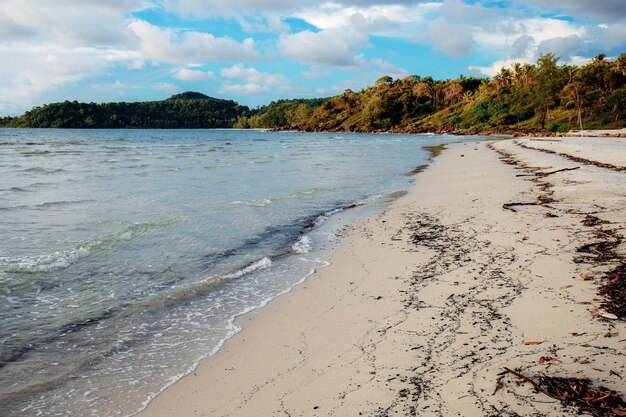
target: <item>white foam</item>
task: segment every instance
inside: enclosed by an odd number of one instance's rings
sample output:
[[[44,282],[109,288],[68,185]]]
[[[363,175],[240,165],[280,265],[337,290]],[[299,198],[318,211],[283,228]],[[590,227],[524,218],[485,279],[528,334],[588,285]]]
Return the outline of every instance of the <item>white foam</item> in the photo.
[[[252,207],[264,207],[269,205],[273,203],[274,202],[270,199],[264,198],[266,199],[261,199],[253,201],[248,202],[239,200],[234,201],[230,204],[237,205],[242,205]]]
[[[66,268],[80,259],[88,256],[91,254],[90,245],[84,245],[73,249],[65,251],[59,251],[49,254],[39,256],[22,258],[17,261],[13,265],[9,265],[9,269],[17,271],[33,272],[47,272],[56,270]]]
[[[225,278],[232,279],[236,279],[253,272],[269,268],[273,265],[272,259],[265,257],[260,260],[240,270],[230,274],[224,276]]]
[[[305,235],[300,238],[297,242],[292,245],[292,251],[297,254],[305,254],[310,252],[312,248],[311,243],[311,241],[309,237]]]

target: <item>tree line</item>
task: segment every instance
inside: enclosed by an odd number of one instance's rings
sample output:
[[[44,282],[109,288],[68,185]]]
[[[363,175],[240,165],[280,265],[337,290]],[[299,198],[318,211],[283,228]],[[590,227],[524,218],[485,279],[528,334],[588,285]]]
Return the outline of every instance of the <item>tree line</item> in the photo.
[[[604,54],[597,55],[590,63],[582,66],[560,65],[555,54],[545,54],[534,64],[516,63],[499,71],[492,79],[462,76],[451,80],[441,80],[413,75],[400,79],[384,76],[378,79],[374,85],[357,92],[347,90],[342,94],[320,102],[296,100],[276,102],[252,112],[252,116],[239,120],[251,127],[263,127],[312,131],[356,131],[438,132],[451,131],[471,133],[502,131],[565,131],[575,129],[620,128],[626,126],[626,53],[613,60],[608,60]]]
[[[175,95],[165,100],[157,101],[126,103],[128,102],[101,103],[80,103],[76,101],[67,101],[49,104],[34,108],[20,117],[0,119],[7,127],[62,128],[225,128],[232,127],[240,116],[249,113],[249,108],[233,101],[213,98],[197,92],[187,92]]]
[[[540,57],[535,64],[519,63],[503,68],[492,78],[461,76],[455,79],[441,80],[413,75],[400,79],[383,76],[372,85],[357,92],[349,90],[330,98],[280,100],[252,110],[233,101],[211,98],[200,93],[190,92],[175,95],[166,100],[137,103],[81,103],[68,101],[40,106],[17,118],[0,118],[0,124],[8,127],[137,128],[222,128],[226,127],[288,129],[311,131],[343,131],[364,132],[379,131],[402,132],[449,132],[470,133],[493,132],[558,132],[576,129],[619,128],[626,127],[626,53],[611,61],[602,53],[583,66],[560,65],[555,54],[547,54]]]

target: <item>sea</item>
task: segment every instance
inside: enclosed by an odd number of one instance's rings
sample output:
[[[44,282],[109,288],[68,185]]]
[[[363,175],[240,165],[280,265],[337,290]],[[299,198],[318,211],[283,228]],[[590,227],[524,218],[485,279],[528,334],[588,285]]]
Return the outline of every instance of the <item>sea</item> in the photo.
[[[416,168],[430,163],[428,146],[481,138],[435,135],[276,132],[253,130],[62,130],[0,129],[0,416],[131,416],[145,407],[150,400],[168,386],[195,369],[199,362],[217,352],[226,340],[241,330],[236,318],[263,306],[310,276],[338,246],[337,233],[356,219],[379,212],[411,186]]]

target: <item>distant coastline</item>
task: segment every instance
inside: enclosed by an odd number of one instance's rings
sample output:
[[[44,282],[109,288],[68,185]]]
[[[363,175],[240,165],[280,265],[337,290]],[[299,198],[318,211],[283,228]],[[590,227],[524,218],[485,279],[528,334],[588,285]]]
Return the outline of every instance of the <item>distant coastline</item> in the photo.
[[[452,80],[441,80],[415,75],[395,80],[389,76],[380,77],[374,85],[357,92],[347,90],[338,96],[323,98],[279,100],[252,110],[234,101],[215,98],[196,92],[185,92],[161,101],[126,103],[83,103],[67,101],[36,107],[20,116],[0,118],[0,127],[61,128],[249,128],[280,130],[375,133],[379,132],[400,133],[491,134],[518,136],[556,136],[572,131],[626,129],[626,52],[612,61],[602,53],[584,66],[560,65],[554,53],[541,56],[535,64],[516,63],[499,71],[492,79],[462,76]]]

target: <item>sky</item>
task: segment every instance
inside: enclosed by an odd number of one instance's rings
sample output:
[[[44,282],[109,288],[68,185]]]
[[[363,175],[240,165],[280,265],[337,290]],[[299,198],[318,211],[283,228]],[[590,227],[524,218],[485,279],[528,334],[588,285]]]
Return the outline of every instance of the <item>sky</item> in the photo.
[[[92,102],[160,100],[184,91],[194,91],[256,107],[281,98],[312,98],[339,94],[348,88],[357,91],[372,84],[383,75],[401,78],[412,74],[440,79],[456,78],[460,75],[490,76],[513,62],[535,62],[540,55],[551,52],[560,57],[560,62],[582,65],[601,52],[613,58],[626,51],[626,0],[335,0],[327,2],[315,0],[0,0],[0,116],[21,114],[34,106],[65,100]]]

